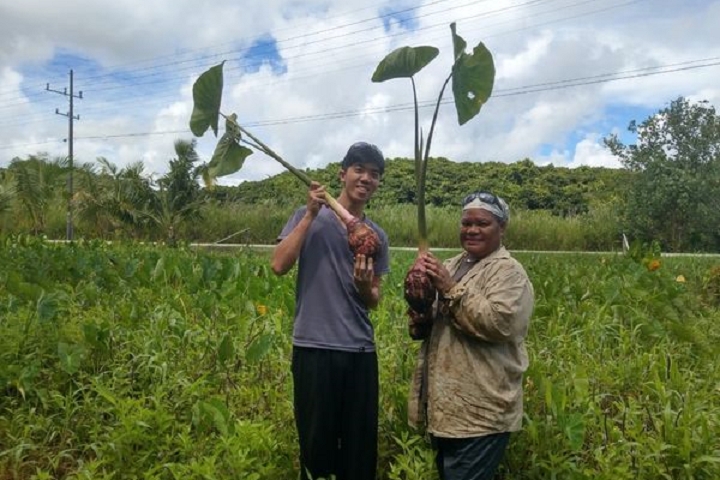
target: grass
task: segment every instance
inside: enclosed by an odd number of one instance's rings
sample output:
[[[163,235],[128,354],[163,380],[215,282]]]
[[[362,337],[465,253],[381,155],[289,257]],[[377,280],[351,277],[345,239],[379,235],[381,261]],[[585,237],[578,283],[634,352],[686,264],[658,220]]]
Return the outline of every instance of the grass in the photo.
[[[297,450],[291,399],[290,359],[294,276],[277,277],[269,271],[266,254],[245,249],[218,252],[148,245],[81,242],[71,245],[48,244],[29,236],[4,239],[0,257],[0,479],[247,478],[264,479],[295,478]],[[518,253],[536,288],[536,305],[528,340],[531,363],[526,378],[524,431],[514,435],[500,474],[505,479],[720,479],[720,456],[717,440],[720,429],[720,370],[717,366],[720,314],[704,289],[708,273],[718,261],[709,257],[663,257],[661,267],[653,272],[621,255],[553,255]],[[373,314],[381,371],[379,479],[436,480],[431,451],[423,436],[406,425],[407,392],[418,344],[407,337],[401,282],[414,252],[393,252],[390,276],[384,281],[382,306]]]

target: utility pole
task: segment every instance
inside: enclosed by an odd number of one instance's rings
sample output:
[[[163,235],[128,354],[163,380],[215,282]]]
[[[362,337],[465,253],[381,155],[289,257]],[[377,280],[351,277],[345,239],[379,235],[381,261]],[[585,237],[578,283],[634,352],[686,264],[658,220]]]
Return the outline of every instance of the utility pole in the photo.
[[[73,70],[71,69],[69,73],[69,93],[66,87],[62,91],[50,89],[49,82],[46,86],[46,90],[51,92],[60,94],[69,97],[69,111],[65,113],[61,113],[56,107],[55,113],[64,116],[68,117],[68,137],[66,140],[68,147],[69,174],[67,183],[68,193],[69,195],[67,209],[66,232],[66,239],[71,242],[74,236],[73,227],[73,214],[72,210],[73,188],[73,124],[74,120],[79,120],[79,115],[74,115],[74,98],[82,99],[82,90],[75,96],[73,88]]]

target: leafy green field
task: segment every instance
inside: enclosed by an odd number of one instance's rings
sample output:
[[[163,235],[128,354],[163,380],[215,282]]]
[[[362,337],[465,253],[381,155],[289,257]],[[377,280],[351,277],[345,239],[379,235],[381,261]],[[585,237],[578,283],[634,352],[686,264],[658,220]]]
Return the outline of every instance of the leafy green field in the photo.
[[[249,251],[215,253],[148,245],[109,245],[99,242],[57,245],[24,236],[4,240],[0,248],[0,478],[146,479],[295,479],[297,448],[292,414],[290,364],[293,276],[278,278],[271,274],[265,254]],[[523,432],[514,436],[501,472],[506,479],[720,479],[720,368],[717,361],[720,336],[717,279],[708,273],[717,261],[709,258],[663,258],[655,271],[622,256],[519,254],[536,288],[536,305],[528,345],[532,363],[526,378],[526,418]],[[384,284],[384,299],[374,317],[381,365],[380,479],[436,479],[431,453],[423,437],[406,427],[406,394],[417,345],[407,337],[401,283],[413,253],[393,253],[391,274]]]

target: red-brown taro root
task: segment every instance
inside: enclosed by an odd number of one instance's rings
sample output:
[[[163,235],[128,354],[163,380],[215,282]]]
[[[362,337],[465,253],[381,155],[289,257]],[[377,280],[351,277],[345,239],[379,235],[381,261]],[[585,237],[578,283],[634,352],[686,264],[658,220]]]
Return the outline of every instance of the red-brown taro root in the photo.
[[[348,235],[348,240],[350,248],[355,256],[362,254],[363,255],[374,258],[378,251],[380,243],[380,239],[375,231],[365,223],[354,217],[346,223]]]
[[[414,340],[421,340],[425,339],[429,336],[432,326],[432,318],[428,315],[419,313],[410,308],[407,309],[408,321],[408,328],[410,337]]]
[[[405,278],[404,287],[404,298],[411,308],[416,312],[423,314],[429,311],[436,297],[436,290],[426,272],[424,267],[418,258],[408,272]]]

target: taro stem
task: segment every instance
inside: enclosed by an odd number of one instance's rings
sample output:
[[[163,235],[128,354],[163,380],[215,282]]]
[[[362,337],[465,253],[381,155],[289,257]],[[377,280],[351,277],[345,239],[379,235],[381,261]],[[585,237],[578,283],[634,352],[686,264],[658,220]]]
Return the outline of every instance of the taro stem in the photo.
[[[239,130],[255,143],[245,142],[249,143],[254,147],[277,161],[304,183],[308,188],[312,181],[310,177],[306,175],[303,171],[298,169],[286,161],[279,155],[275,152],[267,145],[239,124],[225,115],[221,113],[222,116],[229,120],[234,122]],[[325,195],[328,205],[340,218],[346,226],[356,218],[341,205],[337,201],[330,193],[326,191]]]
[[[418,212],[418,246],[420,254],[429,251],[425,205],[425,189],[427,168],[432,139],[440,106],[444,91],[452,77],[452,72],[446,79],[439,93],[435,107],[428,136],[424,154],[422,154],[423,146],[423,140],[419,125],[417,102],[416,92],[414,79],[412,78],[413,93],[415,105],[415,167],[417,191]]]

